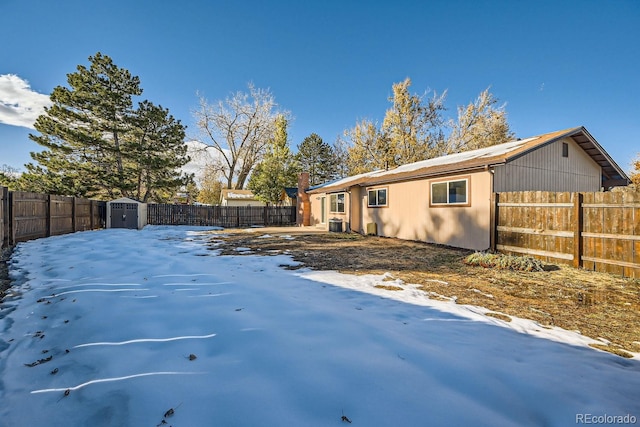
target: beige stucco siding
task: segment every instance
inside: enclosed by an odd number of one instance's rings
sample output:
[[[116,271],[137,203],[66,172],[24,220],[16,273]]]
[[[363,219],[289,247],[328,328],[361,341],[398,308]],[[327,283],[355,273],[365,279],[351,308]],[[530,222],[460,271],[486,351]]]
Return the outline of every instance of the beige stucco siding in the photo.
[[[498,192],[519,191],[589,192],[601,191],[602,168],[570,138],[565,138],[538,149],[512,161],[495,167],[494,190]],[[568,143],[568,157],[562,157],[562,142]]]
[[[315,193],[309,195],[311,206],[311,215],[310,224],[323,228],[328,229],[329,220],[334,219],[338,219],[343,221],[343,230],[347,231],[350,230],[350,220],[351,198],[349,192],[339,192],[335,193]],[[336,194],[344,194],[345,206],[344,212],[331,212],[331,196]],[[325,220],[323,223],[322,206],[323,208],[322,198],[325,198],[324,209],[324,216]]]
[[[359,198],[363,221],[354,230],[365,234],[368,223],[376,223],[378,235],[382,236],[421,241],[479,250],[487,249],[489,245],[491,181],[490,172],[483,171],[469,174],[446,177],[450,180],[469,178],[469,206],[430,206],[430,179],[422,179],[363,188]],[[368,189],[387,188],[388,203],[386,207],[368,207]]]

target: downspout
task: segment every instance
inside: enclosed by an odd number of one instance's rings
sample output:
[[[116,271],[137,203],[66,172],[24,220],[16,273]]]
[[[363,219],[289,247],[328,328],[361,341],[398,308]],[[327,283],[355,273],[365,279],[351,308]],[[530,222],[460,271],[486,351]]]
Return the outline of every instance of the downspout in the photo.
[[[352,198],[351,188],[350,188],[347,194],[348,194],[349,200],[349,214],[346,229],[345,227],[345,232],[350,233],[351,231],[351,223],[353,215],[353,211]]]

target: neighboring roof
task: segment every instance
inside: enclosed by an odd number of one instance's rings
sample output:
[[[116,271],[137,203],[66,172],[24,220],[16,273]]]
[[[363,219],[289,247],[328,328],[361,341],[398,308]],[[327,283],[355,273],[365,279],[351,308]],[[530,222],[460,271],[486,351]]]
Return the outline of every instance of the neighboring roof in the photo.
[[[298,188],[296,187],[285,187],[284,190],[287,196],[291,198],[297,198],[298,190]]]
[[[221,189],[221,195],[222,199],[231,200],[257,200],[251,190],[229,189]]]
[[[570,136],[593,160],[601,166],[605,187],[616,185],[625,185],[629,183],[629,179],[624,172],[613,160],[587,131],[584,127],[576,127],[484,148],[439,157],[404,165],[391,170],[380,170],[349,177],[310,188],[309,193],[344,191],[353,185],[373,185],[395,181],[399,181],[421,177],[427,177],[485,168],[509,162],[541,147]]]

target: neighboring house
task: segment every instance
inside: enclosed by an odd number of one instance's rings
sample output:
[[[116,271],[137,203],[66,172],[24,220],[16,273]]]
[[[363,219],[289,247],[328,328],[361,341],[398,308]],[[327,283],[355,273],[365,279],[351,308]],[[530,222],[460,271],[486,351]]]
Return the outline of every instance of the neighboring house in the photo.
[[[493,192],[525,191],[582,192],[593,192],[630,183],[627,176],[583,126],[485,148],[439,157],[401,166],[394,169],[370,172],[313,187],[307,190],[310,225],[329,228],[328,223],[331,219],[344,221],[346,230],[369,234],[441,244],[477,250],[487,249],[490,245],[491,196]]]
[[[296,206],[297,201],[298,189],[297,187],[285,187],[283,192],[281,204],[283,206]]]
[[[265,206],[265,203],[255,198],[254,194],[249,190],[227,189],[223,189],[221,192],[221,206]]]

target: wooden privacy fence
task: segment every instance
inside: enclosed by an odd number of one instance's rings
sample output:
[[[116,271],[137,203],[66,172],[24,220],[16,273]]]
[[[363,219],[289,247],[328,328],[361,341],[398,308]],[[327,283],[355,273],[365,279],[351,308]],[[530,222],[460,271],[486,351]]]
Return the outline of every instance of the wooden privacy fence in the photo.
[[[544,192],[515,192],[511,193],[494,193],[492,203],[492,219],[491,248],[502,252],[532,255],[548,262],[571,264],[576,267],[622,275],[628,277],[640,278],[640,194],[631,192],[564,193]]]
[[[186,225],[232,227],[246,227],[255,225],[266,226],[296,225],[296,206],[245,207],[225,206],[206,206],[159,204],[148,204],[147,208],[149,225]]]
[[[70,197],[27,192],[12,192],[0,186],[0,240],[2,248],[12,246],[19,242],[44,237],[100,228],[104,228],[106,215],[106,203],[101,201]]]

